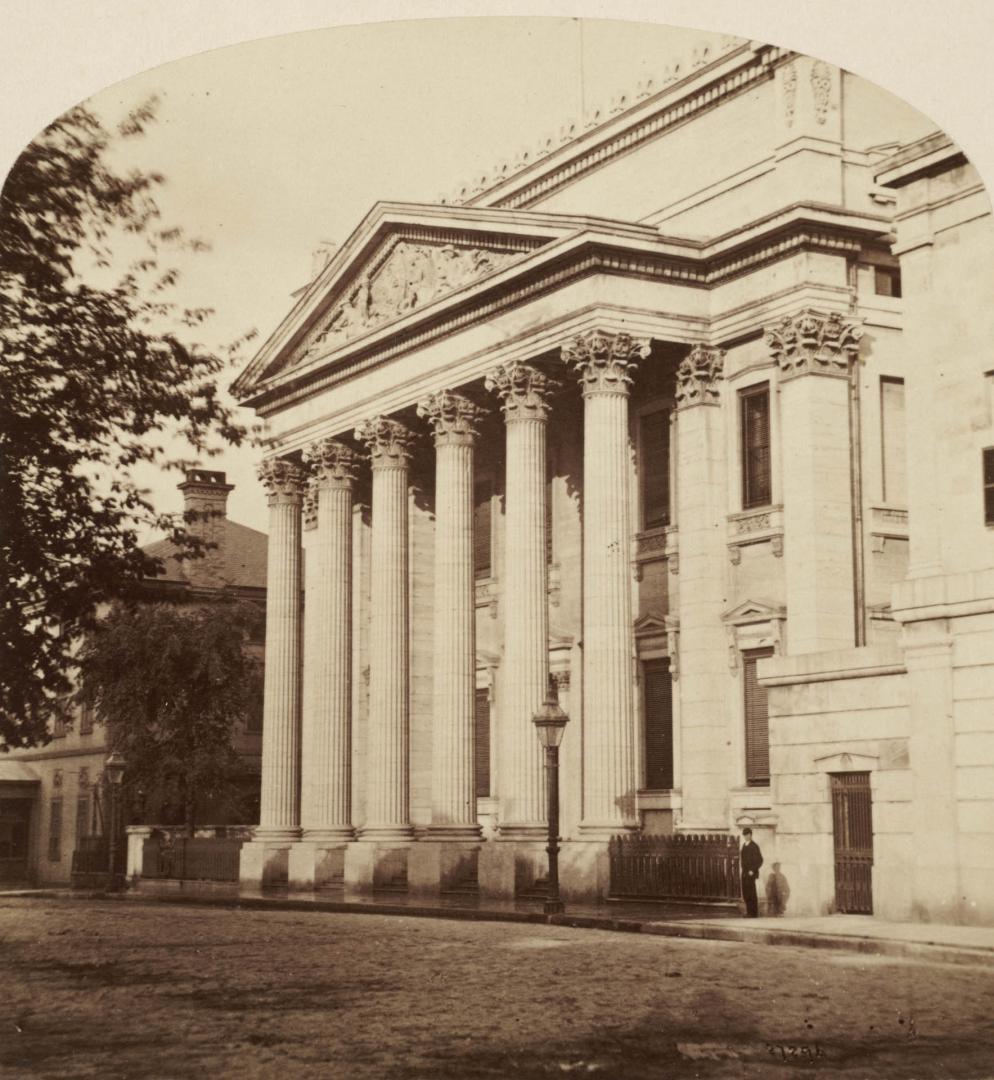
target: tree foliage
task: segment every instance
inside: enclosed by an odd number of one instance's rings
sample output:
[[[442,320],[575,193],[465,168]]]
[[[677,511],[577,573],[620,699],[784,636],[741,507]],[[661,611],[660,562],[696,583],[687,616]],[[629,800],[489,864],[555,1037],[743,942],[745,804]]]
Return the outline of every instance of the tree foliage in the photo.
[[[207,309],[183,310],[168,298],[179,274],[163,258],[205,246],[162,224],[154,195],[164,178],[137,170],[121,176],[108,162],[119,142],[139,137],[154,118],[155,102],[141,107],[113,132],[82,106],[72,110],[47,127],[18,158],[0,193],[0,540],[3,597],[0,630],[0,749],[44,741],[53,706],[69,689],[65,673],[73,641],[92,624],[97,603],[130,594],[159,567],[139,546],[139,529],[150,526],[164,530],[181,550],[196,556],[203,544],[187,533],[182,518],[158,513],[132,473],[140,463],[175,464],[165,445],[176,440],[196,457],[217,452],[219,442],[239,444],[247,434],[219,393],[218,375],[238,350],[233,343],[226,358],[185,339],[210,315]]]
[[[206,802],[231,804],[238,794],[239,759],[232,741],[238,729],[261,704],[262,662],[250,641],[258,638],[262,620],[261,608],[248,602],[222,600],[197,606],[162,603],[118,604],[91,630],[78,656],[80,687],[77,695],[107,726],[109,747],[125,756],[125,782],[133,798],[145,806],[145,813],[160,821],[172,806],[191,833]]]

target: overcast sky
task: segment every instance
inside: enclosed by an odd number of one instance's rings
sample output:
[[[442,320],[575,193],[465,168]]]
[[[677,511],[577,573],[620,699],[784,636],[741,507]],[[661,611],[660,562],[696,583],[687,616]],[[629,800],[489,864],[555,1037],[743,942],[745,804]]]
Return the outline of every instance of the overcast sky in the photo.
[[[255,326],[265,337],[290,307],[290,293],[308,278],[311,250],[320,239],[343,241],[377,199],[431,201],[588,109],[603,104],[690,51],[706,34],[650,24],[561,19],[481,19],[386,23],[303,32],[215,49],[145,71],[96,95],[91,102],[111,118],[152,92],[161,95],[160,120],[135,147],[134,163],[162,171],[169,181],[161,199],[166,216],[213,243],[213,250],[186,267],[184,299],[218,309],[208,340],[213,346]],[[275,10],[250,0],[238,3],[135,5],[116,0],[90,0],[86,5],[53,0],[30,15],[52,20],[42,48],[49,48],[47,75],[55,73],[92,79],[93,48],[99,43],[121,70],[133,70],[135,56],[191,52],[189,33],[205,14]],[[956,136],[960,113],[946,116],[928,95],[942,88],[924,67],[947,51],[947,80],[981,44],[983,25],[990,45],[990,5],[952,0],[940,17],[935,6],[908,0],[890,34],[876,27],[877,52],[898,62],[897,74],[919,73],[920,92],[904,96],[939,117]],[[866,44],[853,0],[789,5],[767,31],[742,23],[733,12],[761,13],[768,0],[728,5],[721,28],[790,45],[840,62],[832,30]],[[251,450],[204,464],[225,469],[238,486],[230,501],[233,518],[265,529],[264,498],[253,476],[256,452]],[[673,3],[644,6],[646,16],[709,14],[712,26],[722,2],[707,6]],[[304,25],[322,5],[301,0],[279,6],[285,27]],[[161,485],[165,508],[179,508],[172,475]],[[918,16],[926,46],[910,44],[911,18]],[[7,80],[33,69],[20,58],[5,68]],[[25,81],[12,91],[43,93]],[[249,36],[226,28],[219,40]],[[355,9],[373,18],[377,3]],[[989,93],[973,100],[986,113]],[[16,22],[21,0],[9,0]],[[350,4],[331,5],[344,18]],[[71,49],[75,19],[79,48]],[[41,52],[34,69],[47,71]]]

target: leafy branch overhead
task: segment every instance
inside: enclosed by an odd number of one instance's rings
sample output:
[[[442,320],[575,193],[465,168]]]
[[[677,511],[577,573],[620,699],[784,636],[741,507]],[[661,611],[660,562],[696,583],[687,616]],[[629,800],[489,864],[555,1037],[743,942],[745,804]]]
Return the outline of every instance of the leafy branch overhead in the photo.
[[[189,334],[211,314],[208,308],[183,309],[169,298],[179,272],[164,257],[205,250],[201,242],[188,240],[180,228],[163,226],[154,196],[164,179],[156,173],[116,172],[110,162],[120,142],[139,138],[156,114],[154,100],[138,108],[113,132],[84,107],[74,108],[43,131],[18,158],[0,193],[0,549],[4,562],[0,665],[0,748],[44,741],[47,721],[60,695],[68,691],[65,672],[73,639],[92,625],[98,603],[133,593],[159,566],[139,546],[139,530],[161,528],[187,555],[202,553],[203,543],[187,533],[183,519],[158,512],[132,472],[139,464],[181,465],[176,442],[191,458],[217,453],[219,444],[239,445],[249,434],[220,394],[219,374],[236,360],[243,338],[217,353],[190,341]]]

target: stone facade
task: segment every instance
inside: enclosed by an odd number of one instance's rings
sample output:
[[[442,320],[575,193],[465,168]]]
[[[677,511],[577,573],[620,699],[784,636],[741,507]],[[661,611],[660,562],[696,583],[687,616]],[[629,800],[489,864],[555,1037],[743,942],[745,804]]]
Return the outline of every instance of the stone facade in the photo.
[[[942,514],[976,517],[978,446],[992,435],[969,390],[953,391],[987,332],[975,328],[981,292],[961,294],[970,339],[952,352],[933,345],[957,279],[952,266],[922,264],[916,237],[958,221],[980,292],[990,284],[988,204],[978,184],[894,172],[881,149],[924,136],[929,122],[845,71],[774,47],[734,42],[687,73],[435,206],[378,203],[300,295],[297,304],[236,383],[235,394],[267,420],[272,438],[266,469],[312,467],[329,439],[353,453],[351,555],[346,555],[345,507],[322,517],[323,488],[308,551],[327,552],[308,572],[306,622],[296,593],[276,635],[304,625],[304,669],[270,665],[269,677],[303,681],[304,774],[326,794],[347,883],[434,891],[473,880],[484,894],[507,897],[528,889],[544,874],[545,780],[531,718],[553,686],[570,720],[561,749],[561,883],[568,898],[608,895],[608,838],[633,831],[723,833],[748,824],[791,884],[793,910],[834,910],[833,777],[866,773],[873,802],[874,910],[960,918],[962,905],[921,905],[910,883],[916,865],[948,868],[938,834],[956,821],[971,874],[984,881],[980,797],[948,793],[983,790],[981,705],[963,708],[940,737],[917,714],[913,671],[938,665],[951,637],[923,632],[957,601],[906,578],[910,553],[933,575],[971,552],[970,581],[949,578],[950,596],[965,597],[994,563],[985,525],[943,541]],[[320,879],[289,809],[279,838],[265,816],[256,839],[280,849],[270,871],[254,856],[243,864],[244,881],[284,876],[308,888]],[[982,607],[943,671],[954,700],[979,702],[988,610]],[[274,559],[293,567],[300,541],[273,506]],[[284,732],[292,688],[267,693],[266,724]],[[306,749],[314,732],[335,732],[336,753],[316,771]],[[917,418],[941,372],[943,398],[922,438]],[[327,683],[327,658],[351,675],[351,693]],[[947,771],[922,779],[936,746],[943,746]],[[928,467],[949,469],[952,487],[929,480]],[[265,743],[285,755],[296,745],[289,735]],[[951,239],[927,257],[956,260]],[[950,282],[925,298],[918,281]],[[293,773],[289,759],[265,767]]]

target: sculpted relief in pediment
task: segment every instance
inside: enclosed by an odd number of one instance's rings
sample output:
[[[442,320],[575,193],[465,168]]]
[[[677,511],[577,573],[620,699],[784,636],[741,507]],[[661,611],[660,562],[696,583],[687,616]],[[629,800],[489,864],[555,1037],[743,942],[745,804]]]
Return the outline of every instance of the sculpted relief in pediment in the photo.
[[[443,244],[400,240],[393,245],[389,253],[350,281],[335,305],[310,338],[300,356],[302,362],[427,304],[439,297],[500,268],[520,255],[520,251],[497,251]]]

